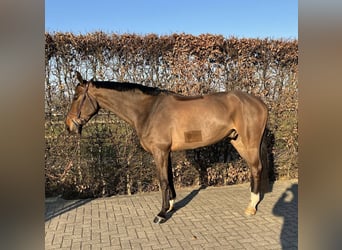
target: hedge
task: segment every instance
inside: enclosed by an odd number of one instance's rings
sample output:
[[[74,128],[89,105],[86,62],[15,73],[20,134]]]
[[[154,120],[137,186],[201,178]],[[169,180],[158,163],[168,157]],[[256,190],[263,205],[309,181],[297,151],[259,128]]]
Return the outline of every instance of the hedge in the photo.
[[[298,125],[297,121],[298,103],[298,40],[250,39],[226,38],[220,35],[205,34],[197,36],[186,34],[175,34],[160,36],[154,34],[144,35],[95,32],[84,35],[57,33],[45,33],[45,94],[45,135],[46,141],[45,160],[46,196],[61,194],[65,197],[95,197],[158,190],[158,185],[153,158],[141,148],[134,130],[112,113],[102,111],[84,127],[82,138],[68,134],[65,130],[64,120],[72,99],[75,83],[75,70],[80,71],[84,78],[111,81],[127,81],[170,90],[185,95],[199,95],[213,92],[239,89],[261,97],[268,107],[269,115],[267,134],[269,153],[269,160],[273,170],[272,178],[298,178]],[[214,185],[229,185],[249,181],[249,170],[246,164],[239,156],[226,138],[219,143],[199,149],[173,153],[173,170],[176,186],[190,186],[199,184]]]

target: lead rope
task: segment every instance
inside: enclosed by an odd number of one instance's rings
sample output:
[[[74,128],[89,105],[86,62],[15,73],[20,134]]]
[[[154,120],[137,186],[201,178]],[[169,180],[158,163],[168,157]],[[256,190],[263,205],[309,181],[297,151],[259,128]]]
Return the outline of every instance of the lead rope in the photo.
[[[83,177],[81,169],[81,135],[80,135],[77,141],[77,169],[80,183],[81,181],[82,183]]]

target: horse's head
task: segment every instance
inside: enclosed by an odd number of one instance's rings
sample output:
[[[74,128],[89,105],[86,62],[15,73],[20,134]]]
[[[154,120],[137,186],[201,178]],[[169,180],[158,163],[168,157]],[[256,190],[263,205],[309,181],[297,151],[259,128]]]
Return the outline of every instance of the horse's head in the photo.
[[[77,78],[79,82],[75,89],[75,93],[73,99],[70,110],[67,114],[65,124],[66,122],[66,129],[70,132],[77,132],[81,135],[82,126],[86,124],[99,110],[99,106],[94,96],[90,92],[89,94],[89,89],[92,85],[92,81],[83,80],[81,74],[78,72],[76,72]]]

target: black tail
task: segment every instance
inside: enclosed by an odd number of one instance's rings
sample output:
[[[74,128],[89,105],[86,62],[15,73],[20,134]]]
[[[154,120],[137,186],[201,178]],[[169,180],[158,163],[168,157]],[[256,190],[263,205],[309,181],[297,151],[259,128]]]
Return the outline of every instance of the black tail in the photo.
[[[270,184],[270,166],[268,150],[267,129],[265,129],[260,147],[260,157],[262,165],[261,179],[260,188],[261,193],[267,193],[271,191]]]

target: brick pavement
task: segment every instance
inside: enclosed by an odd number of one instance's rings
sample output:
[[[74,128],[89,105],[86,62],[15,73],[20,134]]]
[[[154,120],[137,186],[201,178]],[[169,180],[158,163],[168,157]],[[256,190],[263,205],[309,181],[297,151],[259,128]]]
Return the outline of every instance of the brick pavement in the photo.
[[[159,210],[161,205],[161,196],[160,192],[97,199],[67,201],[60,198],[50,198],[46,200],[45,227],[45,249],[298,249],[297,210],[298,183],[296,179],[289,181],[278,181],[274,184],[272,192],[267,194],[259,205],[257,214],[251,217],[245,216],[244,212],[249,196],[249,184],[220,187],[195,188],[177,189],[176,211],[172,213],[164,224],[158,225],[153,223],[153,218]],[[288,188],[292,190],[285,198],[284,194]]]

